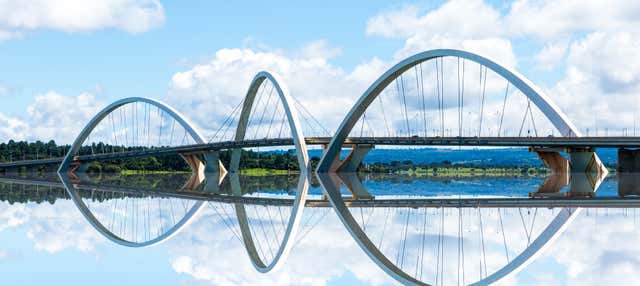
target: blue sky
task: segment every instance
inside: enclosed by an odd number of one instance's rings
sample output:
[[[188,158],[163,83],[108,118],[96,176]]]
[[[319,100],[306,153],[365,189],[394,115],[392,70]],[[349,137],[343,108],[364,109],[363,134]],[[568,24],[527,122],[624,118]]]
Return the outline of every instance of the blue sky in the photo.
[[[167,86],[173,74],[208,59],[219,49],[262,45],[285,50],[295,50],[309,42],[320,39],[326,39],[332,43],[339,43],[344,54],[333,59],[334,63],[348,69],[373,56],[388,57],[402,43],[368,37],[364,33],[367,17],[397,4],[383,2],[346,6],[340,1],[308,3],[303,6],[284,1],[246,4],[233,2],[199,1],[186,5],[176,2],[162,2],[166,19],[161,26],[139,34],[131,34],[116,28],[107,28],[88,31],[71,32],[48,28],[27,31],[19,38],[0,42],[1,49],[0,60],[5,67],[0,75],[3,84],[10,89],[11,99],[1,112],[13,115],[19,115],[32,100],[34,95],[52,90],[65,94],[76,94],[87,91],[96,92],[110,100],[128,96],[145,96],[160,97],[166,93]]]
[[[97,110],[115,99],[131,96],[146,96],[164,100],[189,116],[205,134],[211,133],[224,116],[240,101],[253,74],[264,68],[280,73],[295,97],[317,112],[316,116],[331,129],[335,128],[351,105],[373,80],[387,68],[410,54],[434,48],[461,48],[489,56],[515,68],[543,89],[568,115],[580,129],[607,126],[612,129],[631,128],[638,119],[631,105],[639,100],[640,82],[640,56],[636,55],[640,42],[637,26],[640,6],[626,1],[492,1],[470,0],[411,2],[381,1],[326,1],[300,4],[283,1],[250,3],[206,1],[189,2],[140,0],[112,1],[42,1],[29,6],[14,2],[0,2],[0,95],[4,103],[0,108],[0,140],[12,138],[70,141]]]

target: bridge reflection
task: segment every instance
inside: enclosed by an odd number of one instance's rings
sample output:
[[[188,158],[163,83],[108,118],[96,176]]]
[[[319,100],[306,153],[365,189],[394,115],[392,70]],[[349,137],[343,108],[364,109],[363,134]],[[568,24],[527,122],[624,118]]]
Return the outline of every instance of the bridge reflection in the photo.
[[[515,274],[536,258],[568,227],[581,208],[623,207],[640,208],[640,199],[615,196],[594,196],[603,179],[575,176],[557,191],[540,194],[541,187],[519,182],[524,180],[545,185],[554,178],[465,178],[394,176],[360,176],[356,174],[322,174],[318,177],[308,177],[305,173],[273,176],[253,176],[231,173],[222,178],[206,178],[194,186],[191,174],[152,175],[89,175],[79,178],[49,176],[0,178],[0,195],[14,195],[13,201],[29,200],[54,202],[58,199],[71,199],[94,228],[113,242],[130,247],[153,246],[178,234],[199,217],[198,213],[205,209],[218,217],[226,229],[243,244],[255,268],[262,272],[272,271],[285,263],[289,252],[331,213],[335,212],[358,245],[380,268],[404,284],[490,284]],[[432,185],[449,184],[448,193],[422,193],[407,189],[418,184]],[[456,192],[454,184],[461,183],[467,191],[480,182],[488,182],[489,188],[513,192]],[[628,195],[621,188],[618,195]]]

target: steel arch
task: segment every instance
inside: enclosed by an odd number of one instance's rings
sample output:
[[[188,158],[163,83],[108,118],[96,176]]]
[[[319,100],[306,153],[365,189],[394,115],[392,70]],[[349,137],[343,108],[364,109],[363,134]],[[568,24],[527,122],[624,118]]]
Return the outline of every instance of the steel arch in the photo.
[[[239,226],[244,244],[251,261],[254,266],[259,272],[264,273],[280,268],[286,260],[293,246],[300,225],[310,183],[310,179],[307,172],[302,172],[299,178],[296,196],[293,203],[292,208],[283,239],[273,260],[269,263],[265,263],[260,257],[257,250],[251,233],[251,229],[246,211],[243,204],[239,203],[235,204],[236,215],[238,220]],[[234,194],[241,195],[241,188],[238,175],[233,173],[230,178],[231,182],[231,187]]]
[[[121,106],[136,102],[141,102],[153,105],[168,113],[173,118],[181,124],[194,140],[199,144],[207,143],[204,138],[183,115],[168,105],[158,100],[140,97],[130,97],[118,100],[109,105],[96,114],[84,128],[75,140],[60,166],[58,170],[58,174],[67,191],[75,204],[82,214],[93,227],[104,236],[110,240],[118,244],[129,247],[145,247],[155,245],[167,240],[178,233],[193,220],[205,205],[203,201],[198,201],[193,205],[182,219],[178,223],[161,235],[153,239],[143,242],[137,242],[129,241],[118,236],[102,225],[83,202],[79,194],[73,188],[70,179],[66,173],[75,153],[78,152],[82,144],[93,130],[107,115]]]
[[[305,140],[297,112],[295,108],[291,108],[292,99],[287,87],[283,82],[278,74],[266,71],[261,71],[255,75],[248,89],[243,105],[235,135],[235,141],[242,141],[245,137],[249,118],[254,101],[260,86],[265,80],[269,80],[275,88],[287,117],[288,123],[291,130],[292,136],[296,150],[297,158],[301,171],[307,172],[309,159]],[[235,172],[239,169],[240,155],[240,149],[234,149],[232,152],[230,167],[231,172]]]
[[[360,247],[381,269],[394,278],[404,284],[421,285],[429,285],[410,276],[397,267],[382,254],[369,239],[364,231],[360,228],[344,202],[339,190],[332,181],[329,169],[340,152],[345,140],[354,126],[371,103],[390,83],[407,70],[420,63],[434,58],[450,56],[463,58],[483,65],[505,78],[533,102],[560,132],[564,136],[581,136],[579,130],[573,125],[565,114],[535,85],[515,70],[505,67],[493,60],[467,51],[451,49],[437,49],[418,53],[403,60],[389,69],[374,82],[364,93],[354,105],[340,125],[323,155],[316,170],[319,180],[340,220]],[[505,266],[486,278],[471,284],[476,285],[484,285],[500,281],[518,272],[530,263],[559,236],[580,212],[582,208],[564,208],[543,231],[530,247]]]
[[[153,99],[141,97],[131,97],[118,100],[109,105],[96,114],[83,129],[74,141],[64,158],[57,172],[65,172],[68,168],[73,159],[74,154],[80,150],[82,144],[94,129],[105,117],[118,108],[124,105],[136,102],[146,103],[157,107],[166,112],[173,118],[181,124],[198,145],[206,143],[204,138],[182,114],[163,102]]]
[[[578,129],[571,123],[566,115],[546,96],[544,92],[523,76],[513,69],[504,66],[486,57],[462,50],[450,49],[436,49],[419,53],[404,59],[381,75],[363,94],[354,105],[338,128],[320,161],[316,171],[320,173],[327,172],[339,153],[345,140],[359,119],[373,101],[390,83],[407,70],[420,63],[436,58],[449,56],[463,58],[483,65],[500,75],[516,87],[535,104],[563,136],[580,136]]]

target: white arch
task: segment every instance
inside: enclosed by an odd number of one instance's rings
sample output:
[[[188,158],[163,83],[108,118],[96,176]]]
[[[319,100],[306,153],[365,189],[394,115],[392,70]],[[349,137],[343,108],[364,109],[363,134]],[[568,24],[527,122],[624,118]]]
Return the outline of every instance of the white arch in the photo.
[[[118,100],[109,105],[96,114],[83,129],[74,141],[62,162],[57,172],[66,172],[68,169],[70,164],[73,160],[74,155],[79,151],[83,143],[97,125],[109,114],[121,106],[136,102],[146,103],[157,107],[166,112],[180,124],[189,134],[197,144],[202,144],[206,143],[204,138],[183,115],[168,105],[158,100],[141,97],[131,97]]]
[[[82,200],[82,198],[72,185],[70,178],[66,172],[59,172],[58,174],[67,192],[76,206],[85,218],[98,232],[111,241],[117,244],[128,247],[147,247],[159,244],[171,238],[177,234],[195,219],[204,206],[204,201],[196,201],[194,204],[180,220],[173,226],[160,235],[152,239],[142,242],[136,242],[127,240],[115,234],[102,224],[93,214],[87,206]]]
[[[286,115],[291,131],[291,135],[295,144],[297,158],[301,171],[307,171],[309,161],[306,143],[296,109],[291,107],[292,100],[288,88],[283,82],[278,74],[265,71],[261,71],[255,75],[250,85],[245,98],[236,131],[235,140],[240,141],[244,140],[249,118],[255,98],[260,86],[265,80],[269,80],[273,85],[278,95]],[[232,152],[230,167],[231,172],[237,172],[239,167],[240,155],[241,149],[234,149]]]
[[[204,138],[183,115],[168,105],[160,101],[152,99],[140,97],[130,97],[118,100],[109,105],[96,114],[84,128],[75,140],[60,166],[58,170],[58,174],[62,182],[73,201],[76,206],[91,225],[104,236],[115,243],[125,246],[132,247],[145,247],[154,245],[162,242],[172,237],[179,232],[193,220],[204,206],[204,201],[197,201],[178,223],[161,235],[153,239],[143,242],[137,242],[129,241],[118,236],[102,225],[83,202],[81,197],[73,188],[67,173],[68,168],[73,159],[75,153],[78,152],[82,144],[93,130],[107,115],[121,106],[136,102],[141,102],[153,105],[168,113],[173,118],[181,124],[198,145],[206,143]]]
[[[317,168],[316,172],[327,172],[341,149],[345,140],[354,126],[375,98],[394,80],[407,70],[423,62],[436,58],[449,56],[463,58],[483,65],[503,77],[530,99],[560,132],[564,136],[574,136],[579,137],[580,133],[563,112],[536,86],[523,76],[514,70],[506,67],[489,58],[465,51],[452,49],[437,49],[418,53],[403,60],[388,70],[373,83],[356,102],[338,128],[331,141]]]
[[[371,103],[390,83],[407,70],[418,64],[434,58],[450,56],[463,58],[483,65],[500,75],[516,87],[532,101],[560,132],[564,136],[582,136],[577,128],[572,124],[564,113],[536,86],[523,76],[514,70],[503,66],[488,58],[466,51],[451,49],[437,49],[416,54],[403,60],[388,70],[371,85],[357,101],[339,127],[322,157],[316,170],[321,184],[338,216],[360,247],[378,266],[395,279],[404,284],[423,285],[427,284],[412,277],[404,272],[385,257],[359,226],[342,199],[340,192],[331,181],[331,175],[327,174],[333,161],[337,159],[345,140],[354,126]],[[517,273],[541,254],[566,228],[582,209],[580,208],[564,208],[545,229],[537,239],[522,253],[504,267],[495,272],[491,275],[473,284],[478,285],[484,285],[502,280]]]
[[[253,240],[247,214],[243,204],[239,203],[235,204],[236,213],[245,247],[252,263],[259,272],[264,273],[280,268],[286,260],[294,243],[299,227],[306,201],[310,180],[307,175],[307,172],[301,172],[297,186],[296,195],[284,235],[277,252],[275,256],[271,262],[265,263],[260,257]],[[232,174],[230,179],[231,181],[231,187],[234,195],[242,195],[239,179],[237,174]]]

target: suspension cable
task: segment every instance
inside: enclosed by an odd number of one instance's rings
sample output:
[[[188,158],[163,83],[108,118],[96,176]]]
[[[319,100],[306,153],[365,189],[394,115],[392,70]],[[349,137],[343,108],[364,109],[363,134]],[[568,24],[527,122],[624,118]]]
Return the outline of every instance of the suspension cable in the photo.
[[[502,136],[501,135],[502,126],[504,117],[505,110],[507,99],[508,94],[509,90],[509,82],[507,79],[506,83],[507,82],[506,86],[504,99],[502,108],[502,112],[500,118],[498,133],[498,137]]]
[[[481,98],[480,117],[479,122],[478,137],[480,137],[482,128],[483,119],[484,105],[485,101],[486,85],[487,69],[488,68],[484,67],[484,77],[480,83],[481,89]],[[480,73],[482,78],[483,74],[482,70],[483,66],[481,64],[480,67]]]

